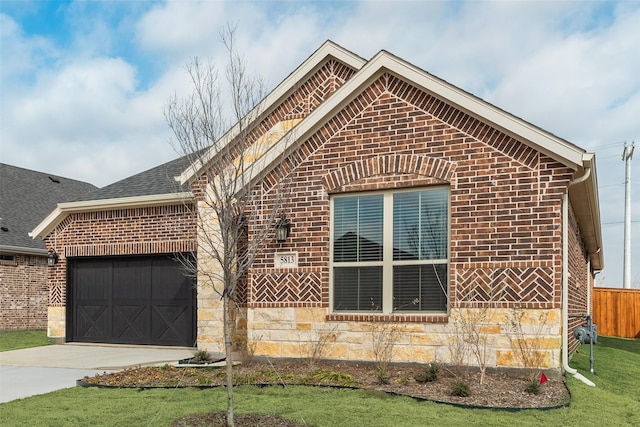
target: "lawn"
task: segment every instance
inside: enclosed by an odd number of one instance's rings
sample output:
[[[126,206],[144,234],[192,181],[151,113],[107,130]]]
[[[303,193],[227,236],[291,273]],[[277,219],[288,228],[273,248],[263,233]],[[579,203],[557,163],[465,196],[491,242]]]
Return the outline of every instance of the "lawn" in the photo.
[[[52,344],[47,336],[46,331],[40,330],[34,330],[30,331],[0,331],[0,352],[25,348],[36,347]]]
[[[588,346],[583,346],[570,363],[597,384],[595,388],[589,387],[570,376],[566,379],[574,399],[569,407],[546,411],[530,410],[515,412],[463,408],[358,390],[330,389],[299,386],[282,388],[243,386],[235,390],[237,413],[260,412],[277,413],[300,422],[315,426],[389,426],[444,425],[461,426],[490,425],[494,426],[549,425],[558,426],[640,425],[640,386],[637,380],[640,376],[640,341],[601,337],[595,349],[595,376],[589,373],[589,361]],[[90,425],[94,426],[135,425],[168,426],[174,420],[185,414],[224,410],[226,394],[223,389],[160,389],[150,390],[81,388],[77,387],[0,405],[0,419],[14,426],[63,426]]]

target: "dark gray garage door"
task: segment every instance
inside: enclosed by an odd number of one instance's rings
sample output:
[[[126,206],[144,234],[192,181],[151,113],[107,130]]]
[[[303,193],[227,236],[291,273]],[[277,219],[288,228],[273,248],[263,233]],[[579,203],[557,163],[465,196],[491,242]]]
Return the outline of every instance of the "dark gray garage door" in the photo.
[[[196,338],[195,290],[192,280],[185,276],[178,261],[169,256],[78,258],[69,260],[67,288],[67,336],[69,341],[82,342],[161,345],[172,346],[193,346]]]

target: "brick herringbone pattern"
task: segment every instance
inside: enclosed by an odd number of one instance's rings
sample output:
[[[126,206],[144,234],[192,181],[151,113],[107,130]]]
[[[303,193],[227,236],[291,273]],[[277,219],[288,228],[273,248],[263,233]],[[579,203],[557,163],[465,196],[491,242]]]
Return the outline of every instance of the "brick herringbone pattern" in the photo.
[[[552,304],[554,299],[553,280],[553,270],[549,267],[539,267],[513,268],[507,267],[505,268],[479,268],[461,269],[456,272],[457,293],[456,300],[472,303],[483,303],[488,302],[512,305],[509,303],[547,303]]]
[[[49,291],[49,306],[64,306],[65,302],[64,287],[60,285],[53,285],[55,286],[50,286]]]
[[[284,273],[268,273],[258,274],[254,276],[252,286],[252,294],[251,303],[262,302],[321,302],[321,286],[320,273],[316,272],[292,273],[286,272]]]

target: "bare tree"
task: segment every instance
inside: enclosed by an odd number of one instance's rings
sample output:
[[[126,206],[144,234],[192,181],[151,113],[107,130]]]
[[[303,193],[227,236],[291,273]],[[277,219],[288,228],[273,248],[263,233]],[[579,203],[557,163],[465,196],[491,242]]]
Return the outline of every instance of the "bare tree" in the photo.
[[[232,357],[232,343],[239,298],[248,270],[264,246],[266,240],[272,236],[273,226],[277,220],[281,201],[280,186],[266,197],[256,183],[256,162],[269,148],[264,136],[268,130],[261,127],[262,112],[259,103],[265,94],[261,79],[247,74],[244,60],[238,55],[234,42],[235,27],[227,26],[221,35],[228,56],[223,79],[214,64],[203,64],[197,57],[187,64],[186,69],[193,85],[193,92],[185,98],[172,97],[165,108],[165,118],[174,135],[174,147],[186,158],[196,179],[190,184],[196,199],[195,207],[197,219],[198,261],[187,258],[181,260],[188,273],[196,276],[200,287],[211,286],[221,298],[223,307],[224,348],[226,359],[226,380],[228,400],[227,422],[230,427],[234,425]],[[283,137],[286,130],[275,136]]]

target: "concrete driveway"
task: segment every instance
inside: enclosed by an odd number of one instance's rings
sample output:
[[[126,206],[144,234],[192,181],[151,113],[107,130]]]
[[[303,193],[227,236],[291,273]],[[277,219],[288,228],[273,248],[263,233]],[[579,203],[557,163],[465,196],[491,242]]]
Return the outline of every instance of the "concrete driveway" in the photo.
[[[74,344],[55,345],[0,352],[0,403],[75,386],[76,380],[99,373],[115,371],[129,367],[162,365],[168,363],[175,363],[181,359],[190,357],[195,353],[195,349],[171,347],[134,346],[86,344],[72,343]]]

